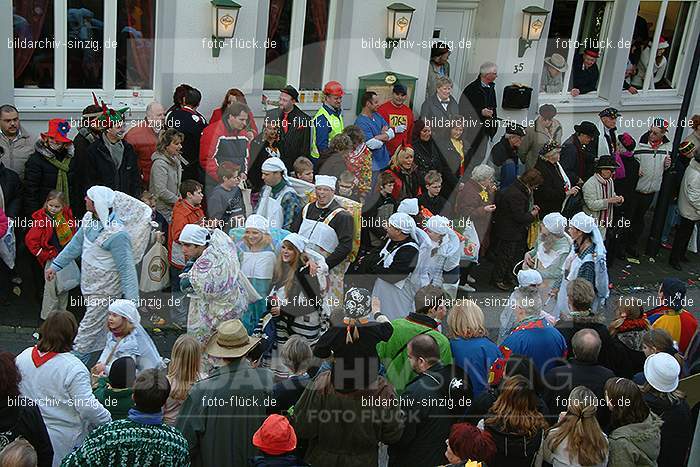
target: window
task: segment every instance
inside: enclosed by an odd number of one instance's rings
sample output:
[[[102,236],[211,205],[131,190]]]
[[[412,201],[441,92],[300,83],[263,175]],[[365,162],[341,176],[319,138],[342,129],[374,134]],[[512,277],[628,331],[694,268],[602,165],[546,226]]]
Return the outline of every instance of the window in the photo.
[[[540,92],[559,94],[566,94],[575,88],[582,94],[596,95],[598,82],[606,50],[605,44],[608,37],[609,23],[612,14],[613,2],[609,0],[554,0],[547,43],[545,63],[543,67]],[[584,70],[584,52],[588,49],[594,50],[599,54],[595,60],[589,59],[592,64]],[[598,79],[594,78],[596,67],[598,71]]]
[[[681,80],[679,75],[687,52],[685,34],[695,13],[696,4],[695,0],[680,0],[648,1],[642,0],[639,5],[626,74],[626,87],[631,86],[638,90],[672,89],[677,87]],[[651,56],[657,56],[652,73],[647,73]],[[661,29],[657,28],[658,24],[662,24]]]
[[[89,91],[120,97],[139,96],[134,90],[153,90],[156,0],[13,0],[14,76],[15,96],[20,107],[35,106],[69,105],[81,106],[91,99]]]
[[[264,80],[264,90],[279,89],[290,83],[300,90],[317,90],[322,88],[327,62],[327,42],[331,4],[331,0],[270,0],[268,23],[268,39],[275,42],[275,47],[271,47],[266,50],[266,64]]]

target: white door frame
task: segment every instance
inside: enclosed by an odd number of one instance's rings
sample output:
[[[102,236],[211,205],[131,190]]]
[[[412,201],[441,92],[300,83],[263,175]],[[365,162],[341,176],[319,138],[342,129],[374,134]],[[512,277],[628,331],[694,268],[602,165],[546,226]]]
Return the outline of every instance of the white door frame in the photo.
[[[455,90],[459,92],[467,85],[468,65],[473,53],[472,49],[475,45],[474,26],[477,11],[479,4],[479,0],[459,1],[442,1],[438,0],[436,12],[436,23],[437,23],[437,14],[441,12],[449,12],[462,16],[461,28],[459,32],[460,37],[471,42],[472,48],[461,50],[461,64],[451,62],[451,72]],[[433,30],[437,29],[437,24],[435,24]],[[459,80],[454,78],[459,77]]]

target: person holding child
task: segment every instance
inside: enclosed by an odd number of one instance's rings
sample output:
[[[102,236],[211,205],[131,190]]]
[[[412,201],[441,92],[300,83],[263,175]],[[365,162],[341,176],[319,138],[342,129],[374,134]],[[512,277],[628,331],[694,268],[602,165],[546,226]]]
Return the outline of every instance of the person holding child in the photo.
[[[62,192],[53,189],[48,195],[43,207],[32,214],[33,223],[25,237],[25,243],[29,251],[36,257],[38,262],[45,270],[49,268],[53,260],[71,240],[77,229],[77,224]],[[58,280],[45,282],[40,319],[45,320],[52,311],[66,310],[68,303],[68,290],[59,291]]]

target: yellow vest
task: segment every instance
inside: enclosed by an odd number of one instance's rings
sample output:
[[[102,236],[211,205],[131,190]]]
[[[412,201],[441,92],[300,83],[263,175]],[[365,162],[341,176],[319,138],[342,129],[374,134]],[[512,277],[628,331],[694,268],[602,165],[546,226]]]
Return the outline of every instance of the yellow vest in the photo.
[[[319,116],[323,115],[327,120],[331,126],[331,130],[329,136],[329,143],[332,138],[343,131],[344,127],[342,116],[337,116],[334,114],[330,114],[323,105],[322,105],[315,115],[312,122],[311,141],[311,157],[315,159],[319,159],[319,152],[316,143],[316,127]]]

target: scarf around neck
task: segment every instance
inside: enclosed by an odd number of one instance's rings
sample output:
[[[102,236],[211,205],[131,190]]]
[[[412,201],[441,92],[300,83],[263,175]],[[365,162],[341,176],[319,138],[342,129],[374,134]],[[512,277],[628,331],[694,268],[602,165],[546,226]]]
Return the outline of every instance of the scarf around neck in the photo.
[[[44,155],[46,161],[58,170],[57,175],[56,190],[61,191],[64,195],[66,204],[69,205],[70,194],[67,174],[72,160],[72,153],[67,151],[63,160],[58,160],[55,153],[47,147],[48,153]]]
[[[62,211],[59,212],[55,215],[51,215],[47,210],[46,212],[47,216],[53,221],[54,230],[58,239],[60,246],[63,247],[72,239],[73,233],[69,224]]]

